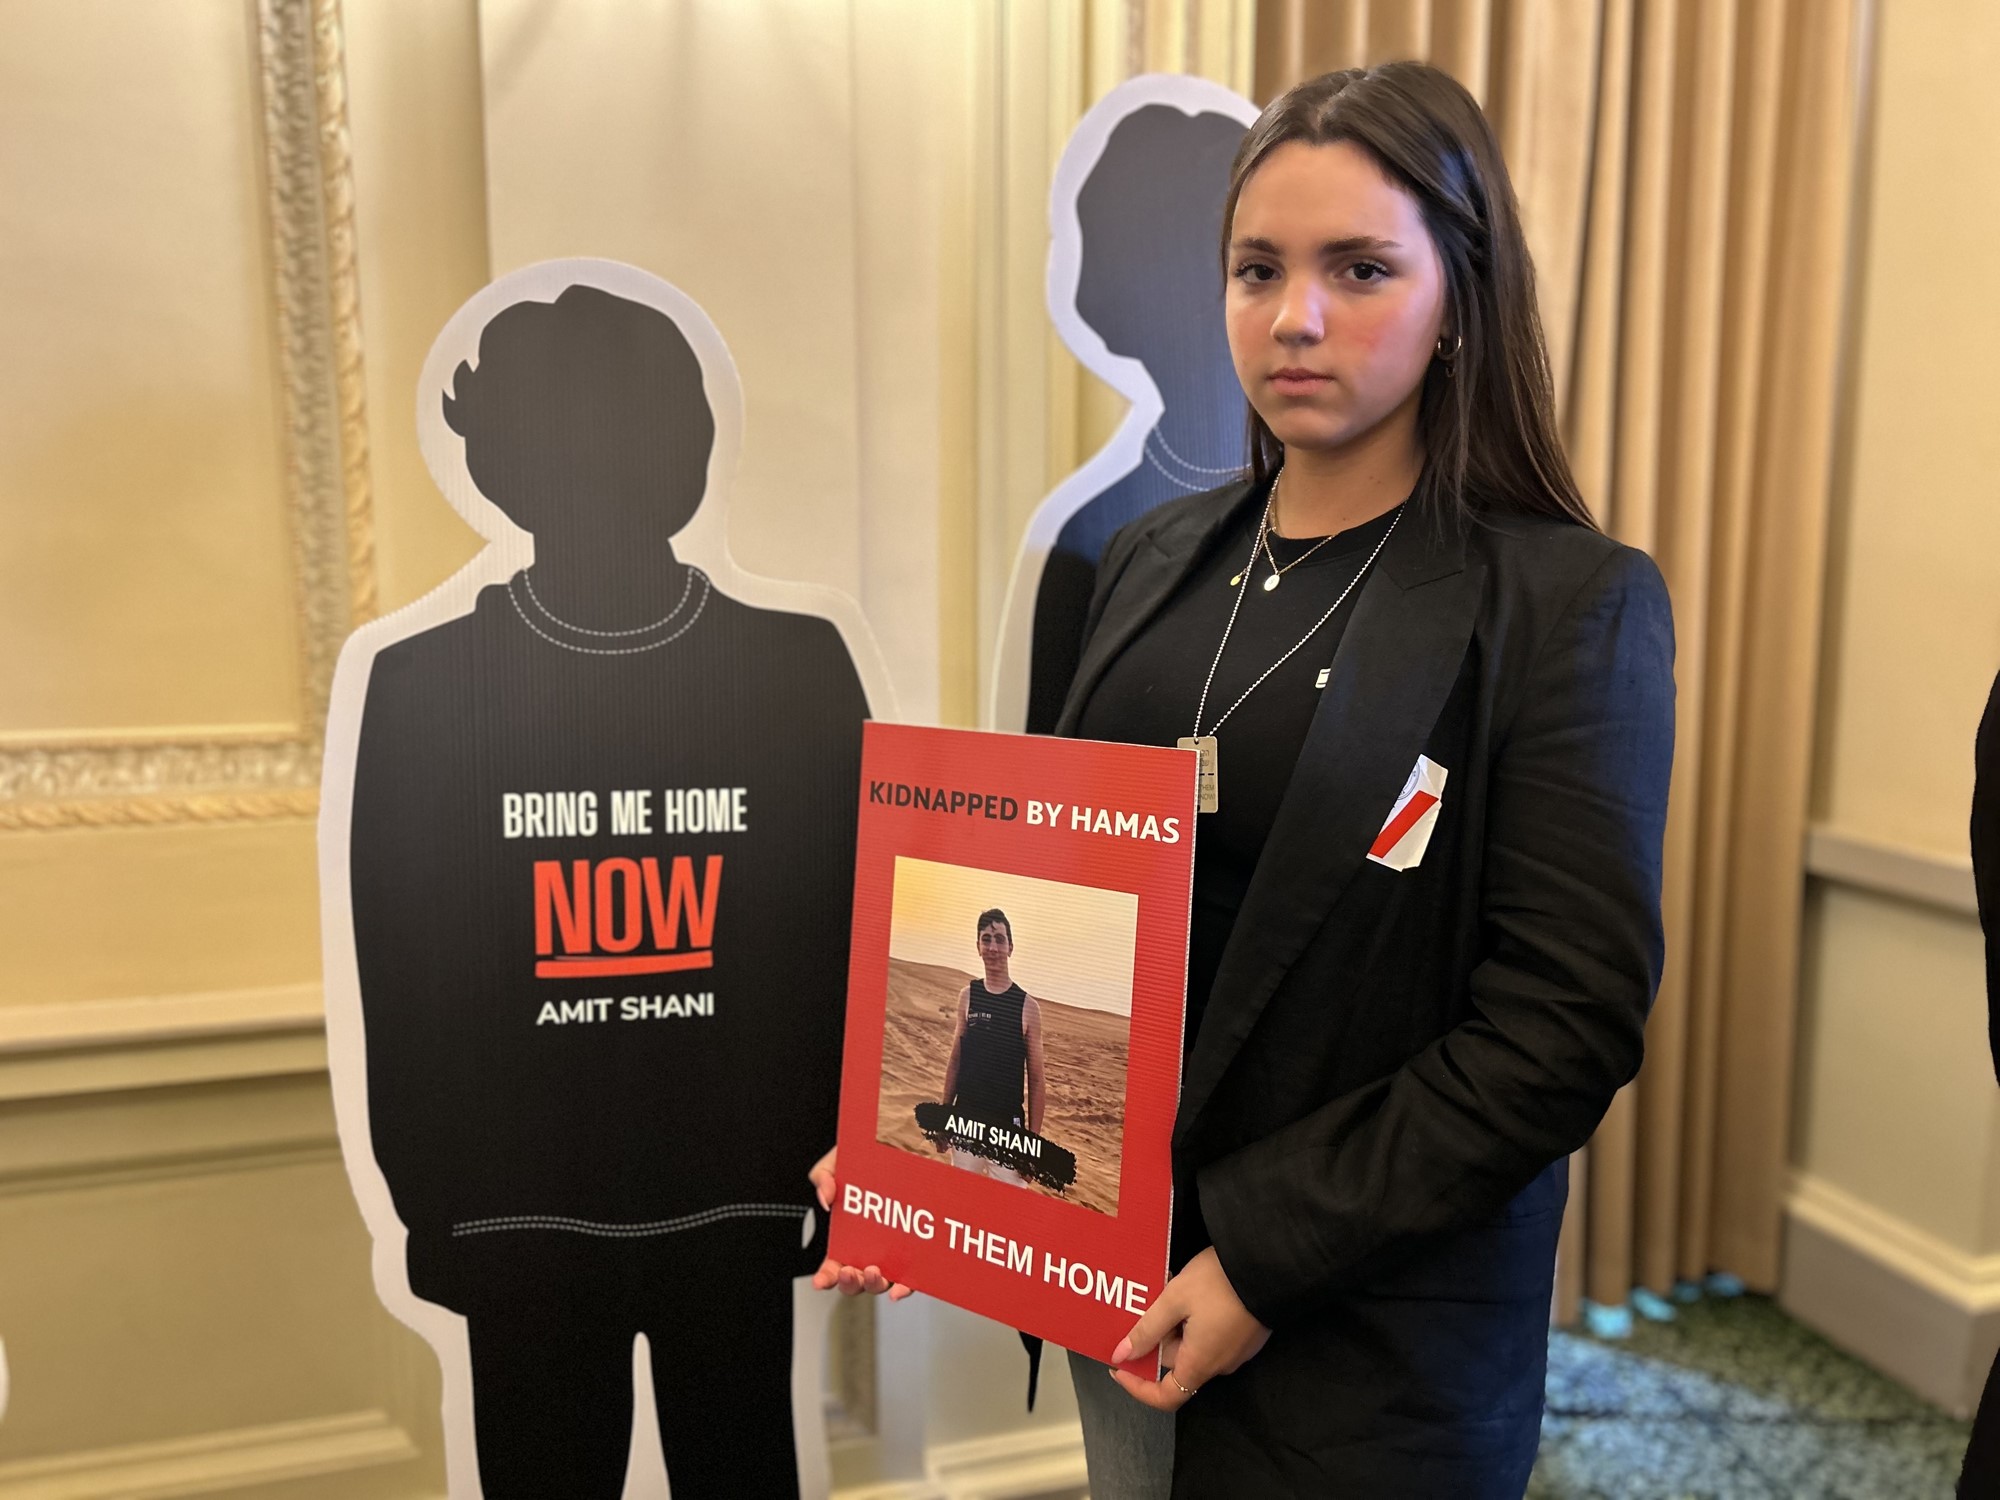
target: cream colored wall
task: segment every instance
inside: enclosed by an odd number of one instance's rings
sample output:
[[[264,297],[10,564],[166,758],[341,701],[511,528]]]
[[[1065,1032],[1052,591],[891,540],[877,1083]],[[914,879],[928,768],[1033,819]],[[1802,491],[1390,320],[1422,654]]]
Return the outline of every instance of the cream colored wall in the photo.
[[[250,14],[244,7],[130,8],[87,0],[84,5],[24,4],[11,10],[0,84],[0,304],[8,307],[8,358],[0,406],[0,562],[0,733],[292,721],[300,714],[289,590],[289,544],[283,511],[266,503],[281,484],[281,434],[273,419],[277,361],[267,274]]]
[[[860,601],[886,654],[903,715],[934,719],[940,683],[935,628],[941,366],[956,353],[938,337],[946,210],[968,127],[966,100],[976,7],[884,0],[864,5],[769,3],[738,7],[554,8],[535,0],[487,0],[483,7],[489,219],[495,272],[561,256],[596,255],[630,262],[670,280],[703,305],[730,346],[745,390],[745,448],[731,498],[730,550],[749,571],[831,585]]]
[[[2000,132],[2000,99],[1991,86],[2000,58],[2000,12],[1982,0],[1884,0],[1876,7],[1870,116],[1863,152],[1845,427],[1839,458],[1814,807],[1821,837],[1855,844],[1878,864],[1902,853],[1940,889],[1963,889],[1974,730],[2000,657],[2000,430],[1990,418],[2000,307],[1989,293],[1989,268],[2000,261],[2000,183],[1988,145]],[[1806,1205],[1835,1203],[1833,1230],[1876,1261],[1932,1266],[1944,1295],[1971,1318],[1995,1299],[1990,1253],[2000,1250],[2000,1102],[1987,1045],[1979,929],[1960,898],[1945,906],[1893,893],[1897,881],[1815,880],[1809,903],[1794,1156]]]
[[[1992,1222],[2000,1164],[1994,1068],[1985,1044],[1984,967],[1975,923],[1890,897],[1831,886],[1815,893],[1808,919],[1809,962],[1802,1034],[1797,1167],[1971,1256],[1998,1249]]]
[[[476,550],[478,539],[448,506],[441,503],[417,447],[414,413],[418,375],[434,335],[461,303],[489,279],[478,0],[431,0],[415,6],[396,0],[341,0],[348,41],[347,75],[356,163],[359,271],[367,365],[370,447],[381,605],[385,612],[409,602],[442,581]]]
[[[252,14],[244,7],[144,8],[34,2],[10,8],[0,58],[0,305],[8,308],[8,358],[0,382],[0,704],[0,745],[264,729],[300,719],[300,633],[282,485],[283,465]],[[313,972],[310,848],[301,827],[224,830],[208,840],[177,830],[103,830],[0,839],[0,948],[10,954],[0,1007],[288,981]],[[203,849],[227,850],[203,881],[161,880]]]
[[[994,617],[1025,516],[1121,415],[1052,337],[1042,306],[1048,177],[1068,131],[1091,100],[1134,68],[1188,68],[1248,87],[1250,0],[862,0],[572,7],[516,0],[282,0],[133,7],[104,0],[19,0],[0,15],[0,292],[13,358],[0,372],[0,1037],[0,1328],[13,1378],[0,1438],[0,1496],[221,1492],[292,1499],[440,1494],[436,1366],[426,1346],[380,1311],[333,1135],[320,1028],[311,792],[313,605],[299,571],[301,512],[285,424],[276,297],[287,282],[262,118],[267,84],[312,108],[312,77],[262,78],[258,26],[270,15],[336,15],[344,41],[362,373],[355,389],[373,582],[385,610],[417,598],[471,554],[474,539],[435,494],[416,450],[411,393],[432,334],[489,275],[536,257],[586,252],[630,259],[681,284],[706,305],[735,349],[750,401],[732,542],[746,566],[853,591],[882,639],[906,717],[972,722]],[[923,1300],[883,1310],[876,1431],[841,1441],[834,1472],[859,1495],[1074,1494],[1081,1465],[1066,1374],[1052,1359],[1035,1416],[1022,1411],[1024,1360],[1006,1329]],[[95,756],[81,792],[60,757]]]
[[[441,1494],[434,1368],[424,1347],[381,1310],[369,1279],[368,1248],[335,1147],[318,1020],[314,830],[305,816],[205,822],[156,806],[149,827],[112,796],[106,826],[0,832],[0,1329],[11,1371],[10,1409],[0,1427],[0,1496],[219,1492],[280,1498]],[[0,387],[0,748],[128,742],[139,792],[153,744],[301,733],[308,720],[301,597],[289,511],[256,6],[209,3],[151,7],[25,0],[0,17],[0,292],[11,352]],[[380,587],[391,606],[430,586],[464,555],[463,527],[430,501],[409,433],[407,392],[434,327],[486,274],[475,7],[346,0],[352,116]]]
[[[2000,346],[2000,302],[1990,294],[1990,268],[2000,261],[2000,180],[1989,145],[2000,128],[2000,97],[1990,84],[2000,64],[2000,12],[1982,0],[1883,0],[1878,16],[1871,140],[1866,144],[1865,223],[1860,227],[1852,408],[1824,690],[1827,707],[1819,792],[1821,816],[1857,833],[1953,857],[1965,855],[1973,734],[2000,652],[2000,425],[1993,420],[1994,350]]]
[[[2000,132],[2000,99],[1990,82],[2000,58],[2000,13],[1980,0],[1892,0],[1880,8],[1852,340],[1852,390],[1830,596],[1816,811],[1819,822],[1841,832],[1957,862],[1965,861],[1974,731],[2000,656],[2000,428],[1991,420],[1992,351],[2000,345],[2000,304],[1988,294],[1988,269],[2000,261],[2000,182],[1986,144]],[[1815,992],[1807,996],[1806,1090],[1797,1155],[1805,1170],[1895,1196],[1907,1216],[1970,1250],[1990,1250],[1977,1206],[2000,1186],[2000,1166],[1964,1145],[1996,1105],[1992,1068],[1984,1065],[1984,1002],[1976,925],[1965,917],[1902,907],[1862,893],[1829,891],[1818,900]]]

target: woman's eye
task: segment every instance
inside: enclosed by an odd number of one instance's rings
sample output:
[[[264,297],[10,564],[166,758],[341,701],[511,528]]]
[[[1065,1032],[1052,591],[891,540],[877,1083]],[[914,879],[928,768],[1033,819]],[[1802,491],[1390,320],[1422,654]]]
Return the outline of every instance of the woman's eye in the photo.
[[[1237,280],[1261,284],[1275,278],[1275,269],[1263,263],[1250,262],[1239,265],[1233,273]]]
[[[1389,274],[1388,268],[1376,262],[1359,262],[1349,268],[1355,279],[1365,283],[1373,282],[1386,278]]]

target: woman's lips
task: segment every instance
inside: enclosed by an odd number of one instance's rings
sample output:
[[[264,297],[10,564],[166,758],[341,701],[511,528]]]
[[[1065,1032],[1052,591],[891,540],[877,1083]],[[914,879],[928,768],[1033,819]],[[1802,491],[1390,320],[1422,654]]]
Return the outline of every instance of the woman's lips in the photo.
[[[1331,376],[1301,368],[1289,367],[1275,372],[1269,377],[1269,384],[1281,394],[1310,394],[1320,389],[1331,381]]]

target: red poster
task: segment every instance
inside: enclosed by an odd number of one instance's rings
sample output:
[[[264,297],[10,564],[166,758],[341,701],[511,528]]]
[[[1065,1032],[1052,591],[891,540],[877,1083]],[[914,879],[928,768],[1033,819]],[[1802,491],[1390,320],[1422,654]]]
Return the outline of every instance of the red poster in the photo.
[[[870,723],[866,726],[839,1136],[841,1189],[831,1227],[831,1255],[1103,1361],[1165,1284],[1172,1199],[1170,1139],[1179,1087],[1196,801],[1196,758],[1193,751]],[[1156,1374],[1151,1355],[1131,1367]]]

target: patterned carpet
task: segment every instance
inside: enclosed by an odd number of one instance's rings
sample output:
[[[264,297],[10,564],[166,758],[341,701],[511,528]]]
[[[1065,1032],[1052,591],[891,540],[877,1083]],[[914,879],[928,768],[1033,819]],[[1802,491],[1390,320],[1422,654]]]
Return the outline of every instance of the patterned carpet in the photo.
[[[1931,1500],[1950,1500],[1969,1429],[1795,1324],[1766,1299],[1746,1296],[1681,1305],[1672,1323],[1639,1322],[1629,1337],[1613,1341],[1559,1331],[1551,1339],[1547,1413],[1530,1500]]]

